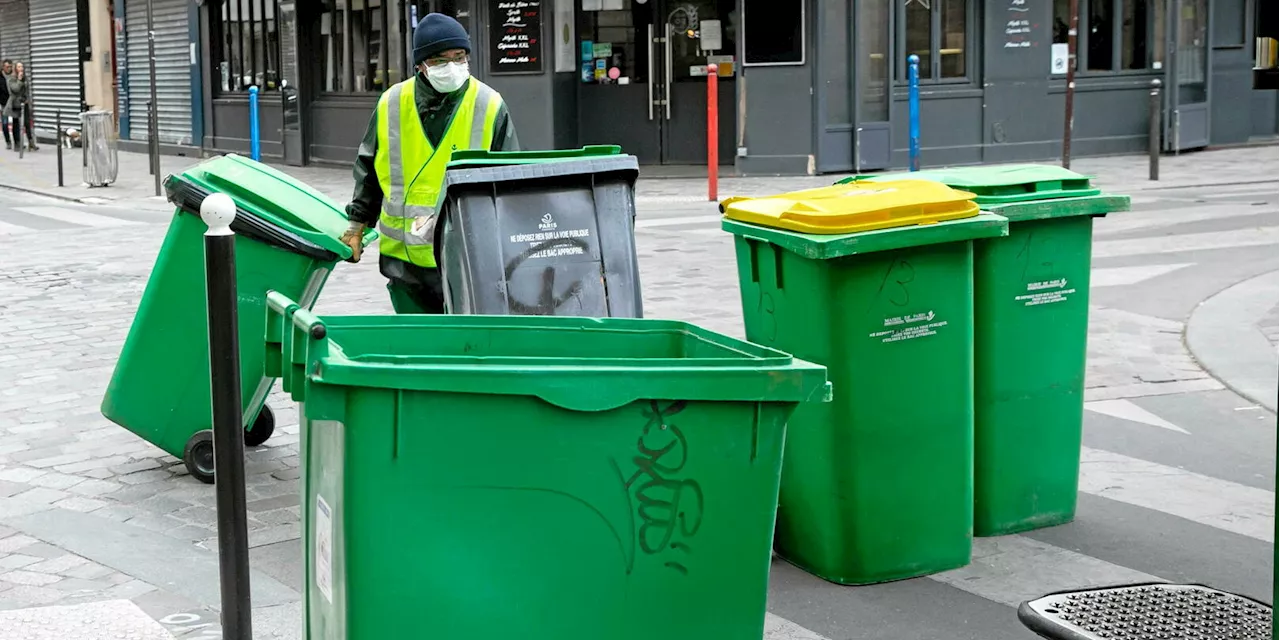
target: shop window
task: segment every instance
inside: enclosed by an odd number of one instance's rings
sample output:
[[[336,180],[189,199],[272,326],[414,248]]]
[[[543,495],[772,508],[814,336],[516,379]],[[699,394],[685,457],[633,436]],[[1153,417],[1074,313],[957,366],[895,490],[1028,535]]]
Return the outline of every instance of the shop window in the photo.
[[[1076,68],[1092,73],[1155,70],[1161,69],[1164,52],[1162,32],[1164,28],[1163,0],[1078,0],[1080,30],[1077,45]],[[1054,0],[1053,43],[1068,43],[1069,15],[1069,0]]]
[[[743,0],[742,17],[744,65],[794,65],[805,64],[805,0]]]
[[[645,45],[653,11],[649,6],[633,3],[628,9],[589,10],[581,12],[578,24],[581,70],[581,81],[585,83],[597,83],[612,82],[605,71],[616,67],[619,71],[619,79],[626,78],[626,83],[643,83],[648,81],[650,47]],[[660,27],[655,26],[654,38],[661,36]],[[601,61],[599,71],[595,61]]]
[[[907,58],[913,54],[919,57],[919,78],[922,83],[961,80],[968,76],[969,12],[969,0],[900,0],[898,5],[899,39],[898,56],[900,60],[897,77],[901,83],[907,78]]]
[[[215,51],[216,71],[219,76],[217,87],[219,93],[247,92],[251,86],[257,86],[261,92],[279,90],[281,50],[278,26],[279,0],[224,0],[220,10],[214,14]]]
[[[413,24],[426,10],[415,3],[398,0],[322,0],[319,9],[319,50],[312,55],[313,64],[319,65],[320,90],[325,93],[381,93],[397,83],[412,76],[410,42]]]

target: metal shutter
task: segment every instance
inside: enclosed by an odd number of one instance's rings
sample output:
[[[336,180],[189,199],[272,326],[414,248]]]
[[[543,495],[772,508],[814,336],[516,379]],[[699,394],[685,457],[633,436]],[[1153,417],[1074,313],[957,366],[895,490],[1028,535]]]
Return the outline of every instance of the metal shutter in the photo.
[[[27,0],[0,0],[0,59],[10,59],[16,61],[28,61],[30,49],[29,42],[28,7]]]
[[[190,40],[188,25],[188,0],[153,0],[153,21],[155,30],[156,84],[160,142],[168,144],[191,145],[192,98],[191,93]],[[142,0],[126,0],[126,36],[127,42],[129,138],[144,142],[148,137],[147,103],[150,99],[146,2]]]
[[[79,32],[76,0],[39,0],[30,6],[30,34],[31,56],[28,71],[31,78],[31,98],[34,105],[35,129],[38,136],[52,139],[54,133],[55,111],[61,110],[64,126],[76,122],[82,107],[82,64],[80,60]]]

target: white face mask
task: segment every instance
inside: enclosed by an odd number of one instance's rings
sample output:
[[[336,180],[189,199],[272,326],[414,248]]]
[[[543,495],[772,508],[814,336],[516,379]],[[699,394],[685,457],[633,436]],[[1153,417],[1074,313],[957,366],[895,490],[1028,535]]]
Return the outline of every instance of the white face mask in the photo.
[[[468,62],[451,62],[441,65],[427,67],[427,79],[433,88],[442,93],[452,93],[462,87],[470,76]]]

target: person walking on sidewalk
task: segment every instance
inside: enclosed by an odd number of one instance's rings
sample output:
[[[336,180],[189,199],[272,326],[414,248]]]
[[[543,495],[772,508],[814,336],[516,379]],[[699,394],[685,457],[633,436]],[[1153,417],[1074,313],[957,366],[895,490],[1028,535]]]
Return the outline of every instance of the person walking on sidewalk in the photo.
[[[3,130],[3,136],[7,150],[13,150],[13,141],[10,130],[10,120],[6,109],[9,97],[8,80],[13,71],[13,66],[12,61],[8,59],[4,59],[0,64],[0,130]]]
[[[353,251],[351,262],[360,261],[363,234],[375,223],[380,234],[380,271],[388,280],[387,288],[396,313],[444,313],[443,289],[434,249],[436,218],[441,199],[446,167],[454,151],[462,149],[518,151],[518,140],[505,103],[497,92],[469,74],[471,43],[465,28],[454,18],[433,12],[420,21],[413,34],[414,77],[393,86],[383,93],[372,115],[353,168],[356,189],[345,211],[351,225],[341,238]]]
[[[27,150],[38,151],[32,132],[32,119],[30,113],[31,106],[30,93],[30,82],[26,75],[23,62],[17,62],[14,66],[14,73],[6,79],[9,95],[5,111],[6,115],[11,118],[12,125],[13,141],[14,145],[20,145],[23,139],[20,134],[20,128],[26,135]]]

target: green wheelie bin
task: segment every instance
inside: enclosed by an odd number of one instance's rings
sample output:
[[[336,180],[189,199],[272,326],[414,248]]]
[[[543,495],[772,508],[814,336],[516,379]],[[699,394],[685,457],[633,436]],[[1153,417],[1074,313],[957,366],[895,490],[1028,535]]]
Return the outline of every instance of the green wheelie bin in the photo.
[[[1009,219],[1009,236],[977,241],[974,266],[975,308],[975,370],[974,533],[979,536],[1003,535],[1071,522],[1076,510],[1082,431],[1093,217],[1129,210],[1129,197],[1103,194],[1088,177],[1053,165],[1015,165],[936,170],[865,177],[872,181],[896,181],[908,177],[932,180],[974,193],[981,208]]]
[[[840,584],[869,584],[913,577],[963,566],[970,561],[972,541],[972,240],[1006,234],[1007,222],[999,215],[980,213],[972,195],[925,181],[902,181],[891,184],[852,184],[755,199],[728,199],[722,203],[722,228],[734,235],[747,339],[827,366],[835,392],[833,403],[799,407],[788,431],[774,547],[779,556],[820,577]]]
[[[252,447],[267,441],[274,428],[274,418],[265,402],[273,380],[264,376],[262,339],[267,290],[277,290],[294,296],[310,308],[336,263],[350,257],[352,251],[338,240],[349,224],[341,207],[325,196],[275,169],[239,156],[229,155],[209,159],[165,180],[167,198],[177,206],[101,405],[102,415],[184,461],[192,476],[204,482],[213,482],[211,394],[203,238],[206,227],[198,213],[205,196],[220,191],[236,201],[236,250],[245,442]],[[372,230],[365,238],[366,243],[377,237]]]
[[[825,369],[777,351],[670,320],[501,315],[315,316],[280,293],[268,297],[268,369],[301,406],[304,637],[370,639],[432,637],[475,640],[603,638],[611,640],[759,640],[763,634],[770,552],[786,422],[798,403],[829,398]]]

